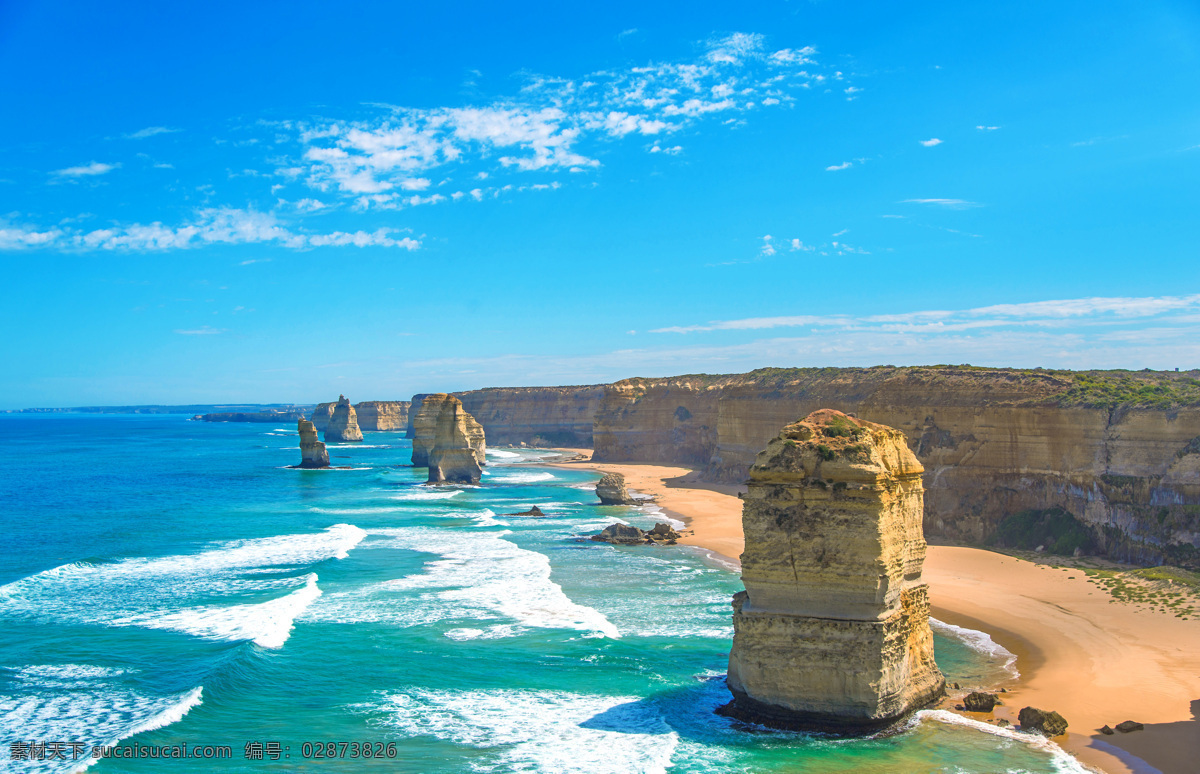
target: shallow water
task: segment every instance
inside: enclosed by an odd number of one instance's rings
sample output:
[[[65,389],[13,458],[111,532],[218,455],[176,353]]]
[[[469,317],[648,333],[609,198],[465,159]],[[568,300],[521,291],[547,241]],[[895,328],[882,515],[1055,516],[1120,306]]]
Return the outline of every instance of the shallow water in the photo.
[[[617,519],[650,527],[657,509],[600,508],[590,490],[595,474],[539,467],[540,451],[493,450],[482,487],[426,488],[421,470],[405,467],[412,447],[397,433],[371,433],[363,445],[331,445],[332,462],[349,470],[288,470],[299,458],[294,431],[260,425],[190,422],[171,416],[7,415],[0,422],[9,461],[0,471],[6,549],[0,559],[0,726],[6,746],[15,741],[140,745],[230,745],[233,757],[225,761],[101,760],[95,772],[154,772],[168,770],[319,771],[336,764],[312,758],[315,743],[375,743],[386,758],[341,759],[337,771],[468,772],[1043,772],[1077,770],[1055,747],[939,712],[918,713],[903,733],[874,739],[841,740],[746,727],[712,713],[729,698],[723,679],[732,632],[729,599],[741,586],[737,575],[686,547],[614,547],[580,539]],[[1010,675],[1009,657],[975,634],[936,626],[937,660],[951,681],[986,687]],[[2,761],[0,771],[72,771],[80,761]],[[279,761],[246,759],[246,744],[279,744]],[[508,516],[534,505],[550,518]]]

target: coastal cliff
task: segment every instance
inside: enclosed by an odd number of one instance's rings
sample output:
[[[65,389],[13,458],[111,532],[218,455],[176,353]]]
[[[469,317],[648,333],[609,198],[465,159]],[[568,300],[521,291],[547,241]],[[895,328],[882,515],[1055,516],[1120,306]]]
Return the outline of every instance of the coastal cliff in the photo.
[[[444,430],[445,415],[453,416],[455,422],[461,421],[463,434],[477,464],[482,467],[485,463],[485,430],[463,406],[462,402],[455,396],[444,393],[414,395],[410,436],[413,442],[412,465],[416,467],[429,467],[431,463],[431,454],[439,441],[439,433]]]
[[[408,428],[410,401],[364,401],[354,405],[357,417],[359,428],[364,431],[392,431]]]
[[[330,466],[330,459],[325,444],[318,440],[318,433],[311,421],[300,418],[297,424],[302,460],[298,467],[307,469],[326,468]]]
[[[459,399],[448,395],[434,395],[425,400],[421,410],[427,417],[437,414],[433,421],[433,435],[427,453],[428,483],[455,483],[478,484],[481,478],[485,449],[484,430],[465,409]]]
[[[340,396],[326,427],[324,434],[326,443],[333,442],[358,442],[363,440],[363,435],[358,425],[355,409],[344,396]]]
[[[960,367],[878,368],[766,369],[740,375],[629,379],[608,386],[594,421],[596,462],[646,462],[699,467],[708,481],[743,482],[756,454],[782,425],[824,406],[899,429],[925,469],[925,531],[928,536],[974,543],[988,542],[1005,519],[1022,512],[1062,508],[1088,528],[1094,548],[1114,558],[1143,563],[1197,564],[1200,554],[1200,372],[1078,372]]]
[[[745,550],[740,559],[745,590],[734,597],[734,635],[727,680],[735,701],[724,712],[746,720],[789,728],[868,729],[886,724],[942,695],[945,682],[933,659],[933,638],[929,627],[927,585],[920,579],[926,548],[922,533],[922,468],[900,431],[834,411],[822,410],[788,426],[767,444],[750,470],[743,510]]]
[[[452,393],[462,401],[464,407],[483,427],[492,446],[524,444],[543,447],[588,447],[592,445],[593,420],[604,394],[604,385],[585,386],[492,388]]]
[[[317,404],[312,413],[310,419],[318,431],[325,432],[336,405],[336,402],[321,403]]]

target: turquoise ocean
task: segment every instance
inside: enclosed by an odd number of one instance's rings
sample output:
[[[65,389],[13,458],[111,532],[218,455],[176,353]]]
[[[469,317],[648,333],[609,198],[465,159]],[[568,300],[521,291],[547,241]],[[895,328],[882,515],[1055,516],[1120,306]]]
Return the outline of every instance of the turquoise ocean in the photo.
[[[273,772],[924,772],[1083,771],[1054,745],[940,711],[918,712],[900,734],[850,740],[772,731],[721,718],[712,711],[730,698],[723,679],[732,635],[730,597],[742,587],[737,573],[700,550],[683,547],[616,547],[580,539],[619,519],[645,528],[665,519],[654,507],[598,507],[593,472],[547,468],[548,451],[493,448],[481,487],[427,487],[402,433],[368,433],[364,443],[330,445],[332,461],[349,469],[306,471],[287,468],[300,460],[294,426],[190,422],[181,416],[1,415],[0,516],[4,545],[0,558],[0,771],[25,772],[123,772],[202,771]],[[935,626],[937,661],[950,680],[981,688],[1000,685],[1012,677],[1012,657],[980,633]],[[117,752],[162,746],[229,746],[227,760],[90,758],[92,745],[117,745]],[[44,742],[60,759],[15,760]],[[509,515],[535,505],[550,515],[543,520]]]

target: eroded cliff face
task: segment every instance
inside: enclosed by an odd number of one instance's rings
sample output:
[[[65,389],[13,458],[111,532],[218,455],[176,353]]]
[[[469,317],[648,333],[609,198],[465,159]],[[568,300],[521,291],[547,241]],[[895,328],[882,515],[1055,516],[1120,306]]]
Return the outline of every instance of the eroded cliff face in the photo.
[[[299,468],[326,468],[330,466],[330,460],[325,444],[319,441],[317,430],[312,422],[301,418],[297,422],[302,459]]]
[[[354,405],[360,429],[364,431],[392,431],[408,428],[410,401],[365,401]]]
[[[428,482],[478,484],[481,478],[485,447],[483,428],[465,411],[461,402],[456,397],[446,395],[444,401],[438,396],[432,396],[424,402],[421,411],[431,415],[436,411],[433,436],[428,453]]]
[[[310,419],[318,431],[324,432],[328,425],[329,421],[332,416],[336,402],[330,402],[326,403],[318,403],[312,413]]]
[[[411,436],[413,441],[412,464],[418,467],[427,467],[431,465],[431,453],[438,441],[439,428],[444,421],[443,416],[450,410],[462,424],[462,430],[477,464],[481,467],[486,464],[485,453],[486,444],[484,427],[463,407],[462,402],[455,396],[444,393],[415,395],[413,403],[418,406],[416,412],[412,417],[412,432]]]
[[[463,406],[483,426],[492,445],[516,445],[522,443],[532,446],[580,447],[587,448],[592,446],[593,419],[604,393],[603,385],[588,386],[491,388],[453,394],[462,400]]]
[[[822,407],[831,407],[901,430],[925,469],[925,534],[970,542],[984,541],[1005,516],[1026,509],[1064,508],[1093,528],[1098,543],[1111,557],[1140,562],[1195,563],[1200,537],[1200,407],[1189,405],[1159,408],[1104,405],[1120,399],[1120,385],[1141,376],[999,369],[882,367],[867,369],[772,369],[740,375],[628,380],[609,386],[596,417],[594,460],[612,462],[660,462],[702,467],[709,481],[743,482],[756,453],[783,425]],[[1144,378],[1195,384],[1198,374],[1159,374]]]
[[[363,436],[357,422],[357,416],[354,408],[345,396],[340,396],[328,421],[324,434],[325,442],[359,442],[363,440]]]
[[[782,727],[869,728],[884,725],[940,696],[945,682],[933,659],[933,637],[929,629],[927,587],[921,577],[926,547],[922,532],[922,468],[900,431],[824,409],[785,427],[759,455],[749,474],[743,512],[746,547],[741,559],[745,590],[734,597],[734,635],[727,682],[735,698],[728,712],[744,719]]]

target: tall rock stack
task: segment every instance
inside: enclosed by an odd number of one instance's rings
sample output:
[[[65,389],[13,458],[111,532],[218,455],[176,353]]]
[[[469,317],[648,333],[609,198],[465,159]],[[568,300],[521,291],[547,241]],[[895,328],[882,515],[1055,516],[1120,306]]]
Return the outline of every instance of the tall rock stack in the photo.
[[[623,474],[606,471],[595,487],[595,492],[602,505],[634,505],[639,503],[629,495]]]
[[[467,441],[479,466],[486,465],[485,454],[486,443],[484,429],[471,415],[464,410],[461,401],[456,397],[443,393],[438,393],[419,396],[415,396],[412,404],[416,409],[415,414],[411,414],[411,423],[413,444],[412,463],[415,467],[429,467],[430,453],[435,445],[440,416],[451,406],[462,415]]]
[[[303,468],[326,468],[330,466],[330,459],[324,443],[318,440],[318,434],[313,422],[300,418],[297,427],[299,433],[302,456],[302,460],[298,467]]]
[[[942,695],[945,682],[934,661],[933,640],[929,626],[927,587],[921,576],[926,547],[922,531],[923,469],[898,430],[822,409],[787,427],[756,458],[744,497],[742,575],[746,589],[733,599],[735,632],[727,681],[735,700],[722,709],[725,714],[776,727],[860,731],[881,727]]]
[[[355,409],[344,395],[340,395],[325,430],[325,442],[359,442],[363,440],[363,435],[358,425]]]
[[[481,478],[484,441],[482,429],[464,409],[457,398],[450,397],[447,401],[442,402],[437,417],[433,442],[428,454],[428,483],[459,483],[478,484]]]

